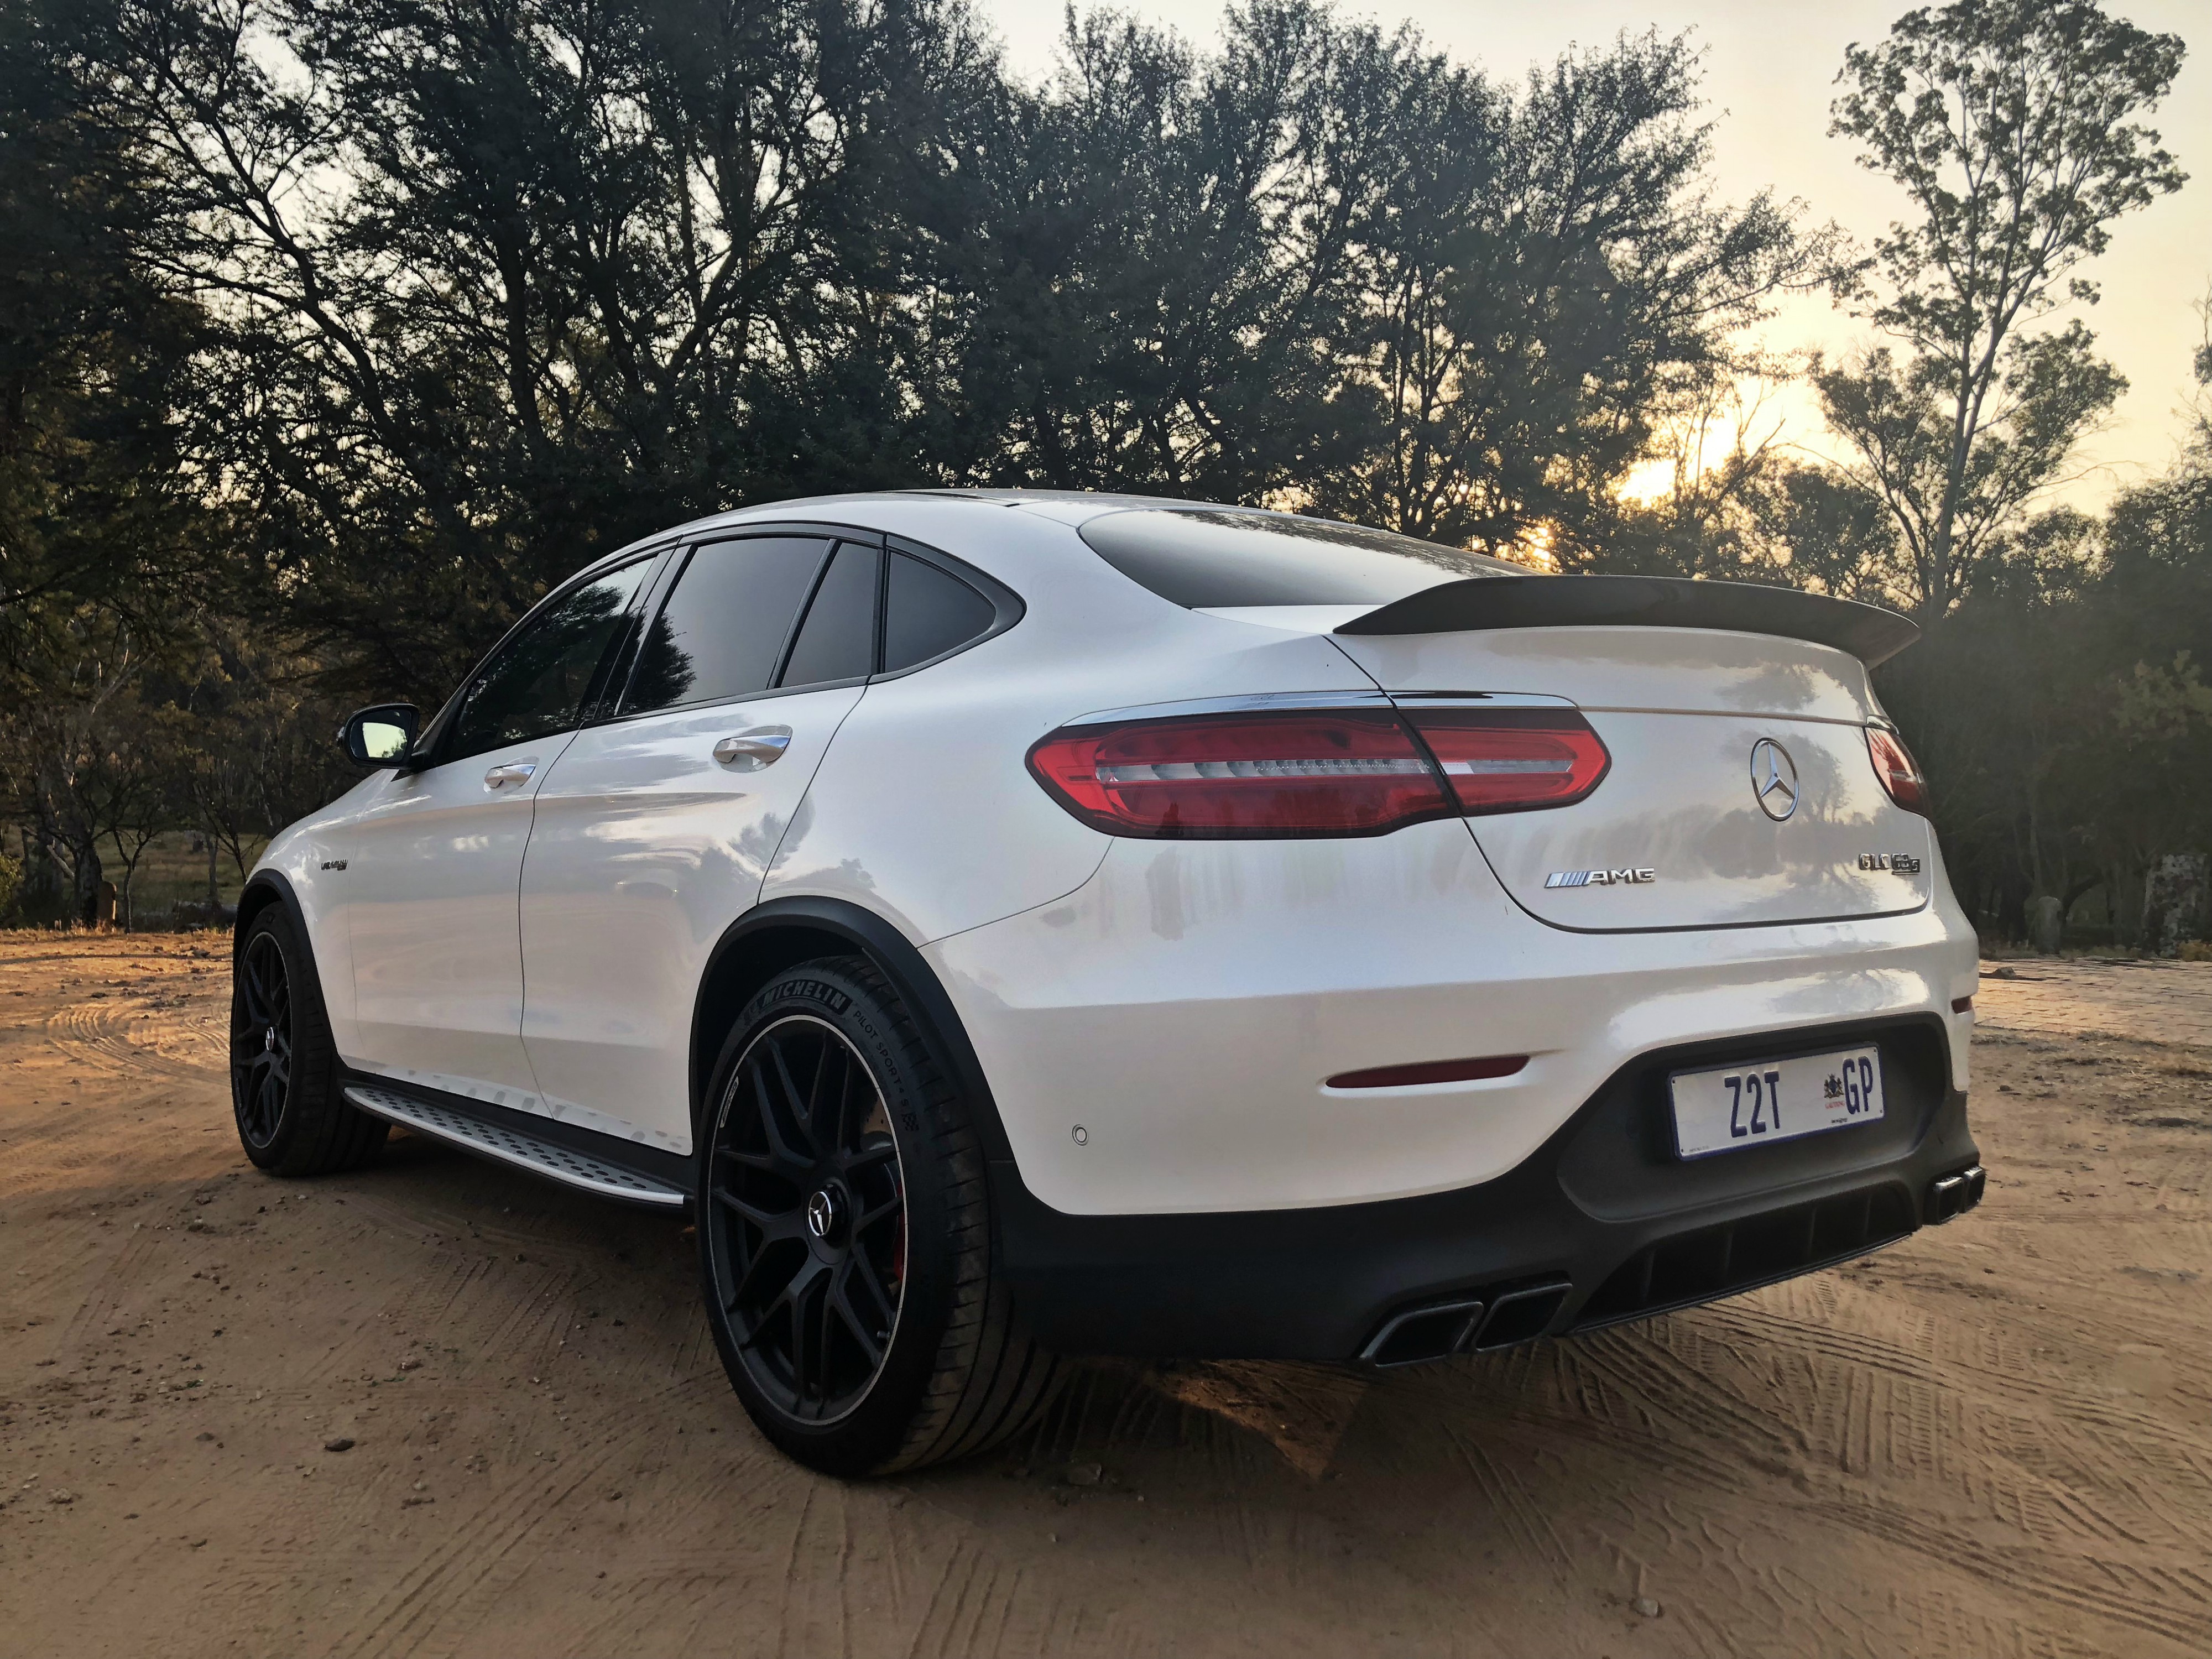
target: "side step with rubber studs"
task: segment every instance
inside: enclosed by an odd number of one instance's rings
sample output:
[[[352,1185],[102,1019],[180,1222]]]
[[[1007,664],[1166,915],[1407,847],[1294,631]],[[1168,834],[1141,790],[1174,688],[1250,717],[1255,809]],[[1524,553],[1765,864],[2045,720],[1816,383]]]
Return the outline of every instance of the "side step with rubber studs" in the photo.
[[[344,1090],[349,1103],[373,1115],[491,1160],[517,1167],[568,1187],[617,1200],[660,1209],[679,1208],[690,1200],[688,1192],[658,1177],[551,1141],[503,1122],[493,1122],[388,1089],[354,1083]]]

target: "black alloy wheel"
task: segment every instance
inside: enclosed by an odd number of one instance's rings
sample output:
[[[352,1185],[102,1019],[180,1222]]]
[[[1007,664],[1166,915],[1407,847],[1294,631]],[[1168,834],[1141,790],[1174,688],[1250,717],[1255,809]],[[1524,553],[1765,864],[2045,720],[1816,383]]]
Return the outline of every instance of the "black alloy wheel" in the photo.
[[[863,1056],[833,1024],[808,1013],[791,1013],[757,1032],[738,1060],[717,1127],[707,1180],[710,1204],[702,1224],[712,1287],[749,1378],[780,1413],[795,1421],[826,1426],[854,1410],[878,1381],[897,1328],[907,1282],[908,1218],[905,1176],[881,1088]]]
[[[386,1139],[386,1124],[352,1107],[344,1098],[343,1068],[326,1015],[313,953],[283,903],[266,903],[243,924],[234,957],[230,1036],[230,1071],[234,1119],[243,1149],[254,1166],[287,1177],[322,1175],[359,1167],[374,1158]]]
[[[276,1138],[291,1090],[294,1037],[292,978],[283,949],[273,931],[257,933],[247,943],[237,965],[230,1044],[230,1063],[234,1107],[240,1133],[250,1149],[266,1149]]]

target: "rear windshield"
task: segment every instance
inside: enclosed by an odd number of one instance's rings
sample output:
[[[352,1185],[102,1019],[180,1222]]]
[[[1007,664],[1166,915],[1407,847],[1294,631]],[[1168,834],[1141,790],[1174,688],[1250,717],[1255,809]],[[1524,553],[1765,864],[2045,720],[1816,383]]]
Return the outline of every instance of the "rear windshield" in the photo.
[[[1490,557],[1384,532],[1337,522],[1277,514],[1202,510],[1127,510],[1093,519],[1079,527],[1084,541],[1115,568],[1169,601],[1192,609],[1283,605],[1385,605],[1442,584],[1469,578],[1528,574],[1526,568]]]

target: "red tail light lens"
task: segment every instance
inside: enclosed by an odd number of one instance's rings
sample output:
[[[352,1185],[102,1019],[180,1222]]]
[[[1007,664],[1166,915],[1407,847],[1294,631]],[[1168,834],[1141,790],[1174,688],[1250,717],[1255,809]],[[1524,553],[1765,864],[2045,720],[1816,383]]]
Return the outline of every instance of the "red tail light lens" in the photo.
[[[1609,753],[1578,712],[1562,708],[1446,709],[1417,708],[1408,711],[1413,724],[1439,763],[1463,815],[1476,815],[1563,805],[1582,799],[1594,790],[1609,768]]]
[[[1168,838],[1337,836],[1376,835],[1452,810],[1427,761],[1395,716],[1387,710],[1273,712],[1148,720],[1095,728],[1062,728],[1036,744],[1028,757],[1032,774],[1077,817],[1110,834]]]
[[[1929,808],[1926,782],[1917,765],[1902,743],[1891,732],[1880,727],[1868,727],[1865,734],[1874,769],[1893,801],[1904,809],[1925,815]]]
[[[1033,775],[1075,816],[1109,834],[1158,838],[1321,837],[1379,835],[1424,819],[1565,805],[1589,794],[1603,775],[1610,759],[1595,733],[1572,709],[1422,709],[1407,715],[1375,709],[1269,711],[1161,718],[1056,731],[1036,744],[1027,758]]]

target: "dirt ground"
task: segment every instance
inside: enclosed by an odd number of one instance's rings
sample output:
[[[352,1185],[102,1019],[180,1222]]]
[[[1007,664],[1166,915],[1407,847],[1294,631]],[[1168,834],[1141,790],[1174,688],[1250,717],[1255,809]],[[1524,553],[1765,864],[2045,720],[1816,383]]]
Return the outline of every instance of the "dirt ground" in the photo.
[[[1974,1120],[1993,1176],[1983,1210],[1861,1264],[1648,1324],[1375,1380],[1319,1367],[1227,1364],[1089,1371],[1036,1435],[1006,1454],[916,1478],[855,1486],[812,1478],[766,1449],[728,1394],[697,1310],[683,1224],[599,1205],[415,1139],[357,1176],[286,1183],[252,1172],[234,1142],[220,1067],[228,940],[15,936],[0,941],[0,1654],[825,1654],[2203,1655],[2212,1641],[2212,964],[2014,963],[1982,985]]]

